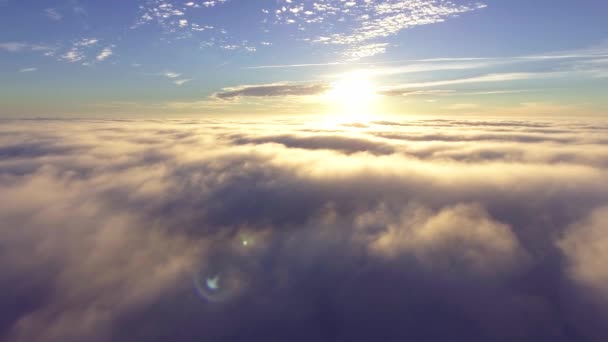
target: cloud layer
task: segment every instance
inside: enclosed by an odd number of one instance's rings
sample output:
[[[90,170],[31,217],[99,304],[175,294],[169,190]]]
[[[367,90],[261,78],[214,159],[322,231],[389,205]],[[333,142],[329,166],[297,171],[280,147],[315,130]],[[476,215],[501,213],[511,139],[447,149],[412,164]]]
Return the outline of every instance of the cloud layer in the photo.
[[[0,336],[9,341],[132,341],[136,340],[283,341],[455,340],[480,341],[605,341],[608,310],[606,227],[608,196],[607,123],[601,121],[469,120],[439,119],[384,121],[338,125],[287,119],[233,122],[229,120],[69,121],[4,121],[0,127],[0,257]]]

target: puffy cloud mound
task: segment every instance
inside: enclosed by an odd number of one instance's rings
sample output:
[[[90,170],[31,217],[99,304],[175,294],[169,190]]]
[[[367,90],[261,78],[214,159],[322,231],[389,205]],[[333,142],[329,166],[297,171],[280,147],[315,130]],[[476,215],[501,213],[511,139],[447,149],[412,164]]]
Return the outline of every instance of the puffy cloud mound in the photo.
[[[330,125],[296,119],[247,121],[201,120],[2,121],[0,136],[0,338],[9,341],[159,341],[171,340],[248,341],[406,341],[605,341],[608,307],[606,227],[608,198],[608,124],[602,121],[472,120],[427,119]]]
[[[571,263],[571,274],[574,279],[582,284],[595,289],[603,296],[605,300],[608,299],[608,269],[604,266],[608,260],[608,207],[604,207],[598,209],[590,214],[585,220],[572,226],[562,241],[560,245]]]
[[[366,222],[373,225],[380,223],[388,229],[371,244],[372,249],[390,256],[405,252],[411,252],[422,261],[427,263],[436,268],[442,267],[442,272],[460,271],[491,272],[498,272],[516,263],[516,259],[521,254],[518,241],[508,226],[492,220],[480,205],[459,205],[453,208],[447,208],[433,216],[424,210],[404,210],[400,212],[402,222],[392,223],[385,223],[381,218],[374,215],[362,218]]]

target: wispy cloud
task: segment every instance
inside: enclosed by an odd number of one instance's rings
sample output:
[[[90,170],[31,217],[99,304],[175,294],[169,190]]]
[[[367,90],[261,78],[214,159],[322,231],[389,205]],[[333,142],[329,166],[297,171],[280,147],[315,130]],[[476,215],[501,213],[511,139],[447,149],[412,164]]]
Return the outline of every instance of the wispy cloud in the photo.
[[[95,38],[84,38],[76,41],[72,43],[69,49],[59,56],[59,60],[67,61],[72,63],[84,61],[88,56],[88,54],[92,48],[98,44],[99,39]]]
[[[187,13],[197,9],[204,9],[217,6],[229,0],[217,0],[205,1],[201,3],[197,2],[174,3],[163,0],[147,0],[140,7],[140,12],[137,20],[133,27],[134,28],[151,23],[155,23],[163,28],[167,33],[174,33],[181,29],[190,28],[190,24],[185,17]],[[210,29],[213,27],[207,26],[202,27]],[[201,28],[197,24],[194,28]]]
[[[385,53],[389,44],[387,43],[373,43],[371,44],[366,44],[357,46],[353,48],[349,49],[344,52],[344,56],[349,60],[358,60],[363,58]]]
[[[172,71],[166,71],[164,72],[152,75],[159,76],[169,79],[174,84],[178,86],[181,86],[193,80],[192,78],[185,78],[182,73],[180,73]]]
[[[180,2],[174,2],[163,0],[145,0],[139,7],[139,12],[135,22],[130,28],[135,29],[148,25],[155,25],[161,29],[165,35],[175,37],[182,39],[187,38],[199,38],[203,40],[200,46],[205,48],[214,47],[219,49],[234,50],[241,50],[251,52],[255,51],[256,47],[248,41],[244,40],[239,40],[229,35],[225,28],[220,28],[210,24],[209,16],[208,12],[221,5],[228,2],[228,0],[215,0]],[[212,32],[211,37],[205,34]]]
[[[375,76],[395,74],[416,72],[438,70],[447,70],[470,69],[509,64],[567,60],[565,61],[588,60],[592,63],[596,60],[600,61],[608,57],[608,53],[595,50],[580,50],[580,51],[548,53],[544,55],[529,55],[513,56],[491,57],[443,57],[419,59],[390,60],[388,61],[366,62],[345,61],[339,62],[311,63],[289,64],[261,65],[244,67],[244,69],[276,69],[307,68],[337,66],[343,65],[348,66],[372,66],[375,68],[362,70],[362,72],[367,72],[369,76]]]
[[[113,52],[112,47],[106,47],[96,56],[97,61],[103,61],[113,55]]]
[[[173,83],[179,86],[183,85],[193,80],[191,79],[180,79],[173,81]]]
[[[490,89],[483,91],[476,91],[456,89],[444,89],[448,86],[456,86],[472,84],[480,84],[493,83],[500,84],[508,82],[565,77],[571,73],[559,71],[551,72],[529,72],[495,73],[452,79],[442,79],[425,82],[417,82],[378,86],[375,93],[384,96],[457,96],[496,95],[538,91],[539,89]],[[329,82],[311,81],[307,82],[284,82],[255,85],[242,85],[224,88],[220,91],[211,95],[212,98],[223,99],[229,99],[245,97],[271,97],[294,96],[309,96],[320,95],[330,90],[332,86]],[[339,77],[333,75],[330,77]]]
[[[29,67],[31,68],[23,68],[19,70],[19,72],[24,73],[37,71],[38,69],[34,67]]]
[[[52,48],[48,46],[38,44],[34,44],[19,42],[4,42],[0,44],[0,50],[4,50],[9,52],[32,51],[45,51],[52,50]]]
[[[315,31],[325,31],[329,33],[323,35],[309,36],[304,38],[314,43],[346,46],[344,56],[350,59],[354,59],[372,56],[386,52],[387,43],[380,40],[394,35],[407,28],[441,22],[460,14],[486,8],[485,4],[478,3],[466,4],[456,4],[450,1],[425,0],[415,1],[394,0],[381,2],[367,1],[341,1],[295,2],[291,0],[280,0],[278,8],[267,11],[269,15],[273,17],[276,22],[288,25],[296,25],[302,32]],[[313,26],[317,30],[307,30]],[[333,24],[340,21],[340,25]]]
[[[372,77],[398,75],[402,74],[419,73],[434,71],[475,70],[488,68],[502,64],[495,61],[472,60],[470,61],[430,62],[422,63],[404,63],[402,66],[397,63],[390,63],[398,65],[385,66],[378,66],[376,65],[365,68],[356,69],[356,70],[345,73],[329,75],[329,77],[336,78],[344,77],[346,75],[356,74],[362,77]]]
[[[58,21],[62,20],[63,16],[57,9],[53,8],[49,8],[45,9],[45,15],[50,19],[56,21]]]
[[[162,74],[164,76],[168,78],[177,78],[181,76],[181,74],[180,73],[170,72],[166,72]]]
[[[283,69],[296,68],[317,67],[332,66],[350,64],[346,62],[329,62],[327,63],[318,63],[296,64],[288,64],[268,65],[264,65],[244,67],[244,69]]]
[[[79,62],[85,65],[89,65],[96,61],[102,62],[113,55],[113,51],[114,45],[110,45],[100,50],[98,46],[101,40],[97,38],[90,37],[88,38],[80,38],[67,43],[59,44],[55,47],[39,44],[35,44],[24,42],[8,42],[0,43],[0,50],[4,50],[10,52],[37,52],[56,59],[62,61],[73,63]]]
[[[555,72],[548,72],[546,73],[505,73],[489,74],[478,76],[465,78],[446,80],[432,81],[428,82],[410,83],[382,87],[379,91],[379,94],[391,96],[400,95],[406,95],[421,88],[430,88],[453,85],[457,85],[481,83],[496,83],[512,81],[535,79],[555,77],[563,76],[565,73]]]

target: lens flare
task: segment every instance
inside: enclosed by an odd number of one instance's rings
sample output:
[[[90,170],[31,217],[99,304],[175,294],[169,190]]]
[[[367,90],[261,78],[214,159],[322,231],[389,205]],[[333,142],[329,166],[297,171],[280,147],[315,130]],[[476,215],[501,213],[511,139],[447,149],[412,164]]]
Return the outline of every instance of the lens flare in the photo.
[[[238,261],[232,258],[220,258],[216,257],[211,259],[209,262],[200,268],[193,278],[194,286],[198,295],[203,299],[210,302],[221,302],[238,297],[246,288],[249,282],[248,273]]]

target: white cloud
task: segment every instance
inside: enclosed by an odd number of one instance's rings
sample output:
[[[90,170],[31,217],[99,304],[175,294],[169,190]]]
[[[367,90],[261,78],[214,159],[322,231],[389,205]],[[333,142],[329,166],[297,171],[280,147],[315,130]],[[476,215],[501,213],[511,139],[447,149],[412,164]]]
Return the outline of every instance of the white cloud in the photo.
[[[96,44],[100,41],[98,39],[94,38],[84,38],[86,39],[82,39],[74,43],[75,46],[91,46]]]
[[[482,206],[475,204],[461,204],[454,207],[445,208],[436,214],[425,208],[415,207],[405,208],[402,214],[393,221],[385,222],[385,215],[381,209],[372,213],[368,213],[358,218],[359,229],[365,229],[367,225],[387,224],[387,230],[381,234],[371,243],[370,248],[373,252],[392,258],[398,257],[403,254],[411,254],[423,262],[438,270],[449,272],[451,268],[494,274],[503,272],[517,265],[524,256],[523,250],[520,245],[518,240],[509,226],[492,219]]]
[[[350,60],[358,60],[362,58],[369,57],[379,54],[384,54],[387,49],[388,43],[376,43],[372,44],[366,44],[347,49],[344,53],[345,57],[346,57]]]
[[[103,61],[113,55],[112,47],[106,47],[96,56],[97,61]]]
[[[303,31],[327,32],[306,38],[311,41],[319,44],[348,45],[345,55],[349,58],[361,58],[385,52],[386,48],[378,44],[387,44],[381,40],[399,33],[405,29],[417,26],[442,22],[460,14],[484,8],[486,5],[478,3],[474,4],[460,5],[450,1],[424,0],[391,0],[379,2],[367,1],[323,0],[307,3],[296,3],[290,0],[281,0],[277,9],[272,12],[277,22],[285,24],[297,25]],[[357,51],[364,51],[358,55]]]
[[[48,51],[53,49],[48,46],[43,45],[26,43],[20,42],[5,42],[0,44],[0,49],[10,52],[31,51]]]
[[[179,79],[172,82],[175,82],[173,83],[179,86],[183,85],[193,80],[191,79]]]
[[[498,83],[502,82],[515,81],[563,76],[563,73],[555,72],[550,72],[546,73],[513,73],[491,74],[458,79],[433,81],[414,83],[409,83],[391,86],[382,87],[378,92],[387,95],[393,94],[396,95],[402,93],[406,94],[410,91],[422,88],[430,88],[451,85],[457,85],[481,83]]]
[[[181,74],[180,73],[170,72],[166,72],[162,75],[168,78],[177,78],[181,76]]]
[[[76,49],[71,49],[60,56],[60,59],[70,62],[77,62],[83,60],[85,57],[82,52],[81,52]]]
[[[582,220],[570,226],[565,235],[558,243],[562,251],[567,258],[569,263],[569,274],[575,282],[597,293],[604,302],[608,304],[608,269],[606,266],[608,262],[608,207],[599,207]]]
[[[199,11],[219,5],[227,2],[229,0],[199,1],[195,2],[175,3],[164,0],[148,0],[139,6],[139,16],[133,28],[136,28],[147,24],[154,23],[159,26],[167,33],[180,33],[184,36],[190,36],[193,32],[213,29],[213,27],[199,22],[193,22],[187,18],[193,11]]]
[[[99,43],[99,39],[95,38],[83,38],[72,42],[71,47],[69,48],[60,55],[58,59],[72,63],[79,62],[84,62],[84,64],[91,64],[87,60],[92,49]],[[95,55],[96,57],[99,55]]]
[[[181,73],[179,73],[171,71],[167,71],[165,72],[160,74],[160,76],[162,76],[171,80],[172,80],[172,83],[178,86],[181,86],[187,83],[192,81],[194,79],[188,78],[183,78]]]

